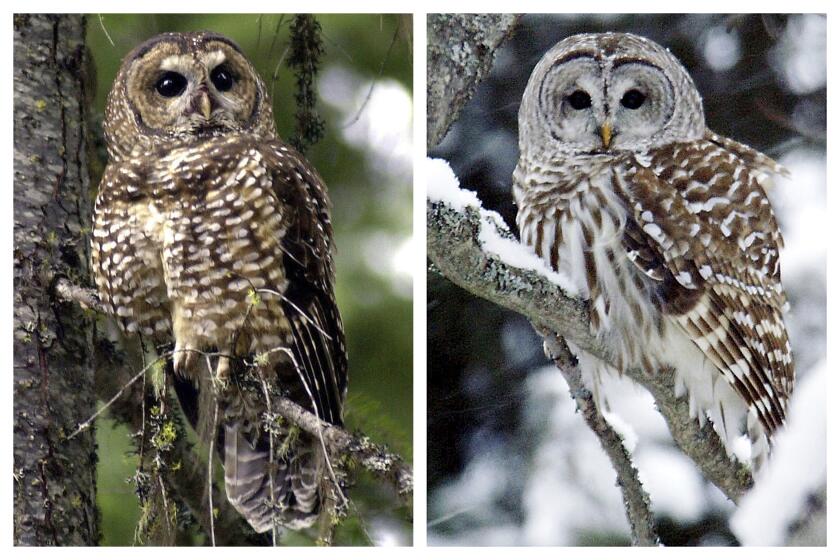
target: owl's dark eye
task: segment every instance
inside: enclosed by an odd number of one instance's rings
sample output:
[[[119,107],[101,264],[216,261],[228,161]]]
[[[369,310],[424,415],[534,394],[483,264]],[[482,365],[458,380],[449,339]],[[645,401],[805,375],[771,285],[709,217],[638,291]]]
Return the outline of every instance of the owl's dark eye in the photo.
[[[638,109],[645,102],[646,96],[640,90],[632,89],[626,92],[620,101],[621,105],[632,110]]]
[[[155,88],[159,94],[165,97],[174,97],[183,93],[186,88],[187,80],[184,76],[178,73],[169,71],[165,73],[155,84]]]
[[[214,86],[221,92],[225,92],[231,89],[234,83],[233,75],[225,66],[221,65],[213,69],[211,73],[210,78]]]
[[[572,108],[576,110],[582,110],[591,107],[591,99],[590,95],[585,92],[581,90],[577,90],[567,97],[567,99]]]

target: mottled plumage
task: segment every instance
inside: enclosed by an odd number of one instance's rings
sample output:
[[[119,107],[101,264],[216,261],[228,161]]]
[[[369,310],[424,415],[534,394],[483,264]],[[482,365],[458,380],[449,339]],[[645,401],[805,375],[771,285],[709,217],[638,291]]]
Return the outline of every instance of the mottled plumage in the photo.
[[[635,366],[655,370],[667,365],[676,367],[678,393],[688,393],[693,413],[702,421],[710,417],[728,447],[746,430],[751,437],[753,459],[759,464],[767,454],[772,434],[782,425],[794,381],[794,367],[782,313],[787,304],[780,279],[778,256],[783,241],[764,188],[769,177],[786,172],[776,163],[755,150],[706,129],[701,99],[687,72],[667,50],[644,38],[625,33],[575,35],[557,44],[540,60],[527,85],[519,115],[520,158],[513,177],[521,239],[556,270],[568,275],[591,305],[590,327],[612,351],[619,372]],[[582,369],[596,391],[601,372],[615,369],[580,350]]]
[[[295,150],[278,140],[265,85],[239,49],[226,38],[209,33],[163,34],[144,43],[126,57],[109,96],[105,126],[109,157],[95,205],[91,260],[101,299],[127,333],[139,333],[150,346],[173,349],[176,391],[189,420],[208,436],[220,439],[228,499],[258,532],[276,525],[298,528],[311,524],[319,514],[326,471],[320,441],[303,433],[289,439],[289,428],[275,426],[272,442],[265,426],[267,405],[264,388],[277,389],[326,420],[340,425],[346,388],[346,361],[343,330],[333,294],[332,232],[326,188],[315,170]],[[216,401],[219,406],[217,425],[213,425]]]

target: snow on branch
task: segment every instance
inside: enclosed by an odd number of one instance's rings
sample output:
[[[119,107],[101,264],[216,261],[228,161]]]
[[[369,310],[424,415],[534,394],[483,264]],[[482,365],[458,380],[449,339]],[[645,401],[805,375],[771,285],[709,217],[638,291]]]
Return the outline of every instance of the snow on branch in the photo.
[[[615,359],[590,331],[587,301],[576,298],[570,282],[562,276],[548,269],[532,251],[518,242],[497,213],[484,210],[474,193],[460,189],[457,179],[444,161],[429,159],[427,163],[427,241],[428,257],[441,274],[460,287],[478,296],[523,315],[531,321],[538,330],[554,332],[602,360],[614,364]],[[709,422],[702,426],[690,415],[688,399],[676,396],[673,369],[650,372],[635,369],[626,372],[629,377],[646,388],[652,395],[677,445],[700,469],[704,476],[736,504],[752,484],[752,476],[748,467],[731,458]]]

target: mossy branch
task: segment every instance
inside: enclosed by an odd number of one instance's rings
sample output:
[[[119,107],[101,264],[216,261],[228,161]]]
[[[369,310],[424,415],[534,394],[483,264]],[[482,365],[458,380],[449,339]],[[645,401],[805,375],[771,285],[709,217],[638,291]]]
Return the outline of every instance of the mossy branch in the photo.
[[[296,89],[295,98],[297,106],[295,136],[289,142],[302,154],[312,145],[316,143],[323,137],[325,130],[325,121],[316,110],[317,94],[315,84],[324,50],[320,24],[312,14],[300,14],[293,17],[290,27],[291,39],[287,65],[293,72],[296,78]]]
[[[349,457],[357,464],[391,486],[401,501],[410,507],[413,495],[413,468],[399,456],[390,452],[385,445],[374,442],[364,435],[354,434],[342,428],[326,422],[289,399],[275,396],[272,400],[272,410],[292,424],[317,438],[322,438],[333,460]],[[92,290],[72,284],[69,280],[61,279],[55,283],[54,290],[57,297],[62,300],[78,304],[84,308],[106,314],[106,310]],[[196,496],[204,498],[203,492],[198,492]],[[217,520],[215,532],[219,533]],[[224,500],[215,499],[216,504]],[[115,363],[113,367],[118,367],[120,363]]]
[[[174,437],[168,452],[168,461],[172,467],[166,474],[167,480],[179,499],[191,512],[206,535],[215,535],[216,546],[243,545],[264,545],[268,543],[264,535],[256,534],[224,497],[223,492],[213,485],[213,507],[211,512],[207,498],[207,480],[202,465],[206,464],[185,437]],[[144,409],[139,405],[146,397],[141,384],[133,382],[138,375],[130,365],[123,350],[116,348],[109,340],[101,339],[97,341],[96,354],[96,389],[99,400],[108,403],[115,394],[122,393],[120,397],[111,401],[107,409],[113,419],[127,426],[132,433],[141,434],[144,430]],[[59,281],[56,287],[56,295],[67,301],[83,305],[90,309],[102,311],[101,305],[92,291],[71,285],[66,281]],[[81,299],[72,299],[70,293]]]

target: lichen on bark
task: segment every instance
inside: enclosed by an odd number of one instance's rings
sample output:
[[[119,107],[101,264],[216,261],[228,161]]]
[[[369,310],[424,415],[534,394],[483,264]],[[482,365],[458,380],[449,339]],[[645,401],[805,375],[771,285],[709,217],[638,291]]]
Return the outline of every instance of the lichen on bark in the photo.
[[[496,49],[513,31],[520,16],[508,14],[429,14],[427,22],[428,49],[427,70],[427,147],[433,147],[441,141],[463,106],[472,96],[479,82],[489,73],[493,63]]]

